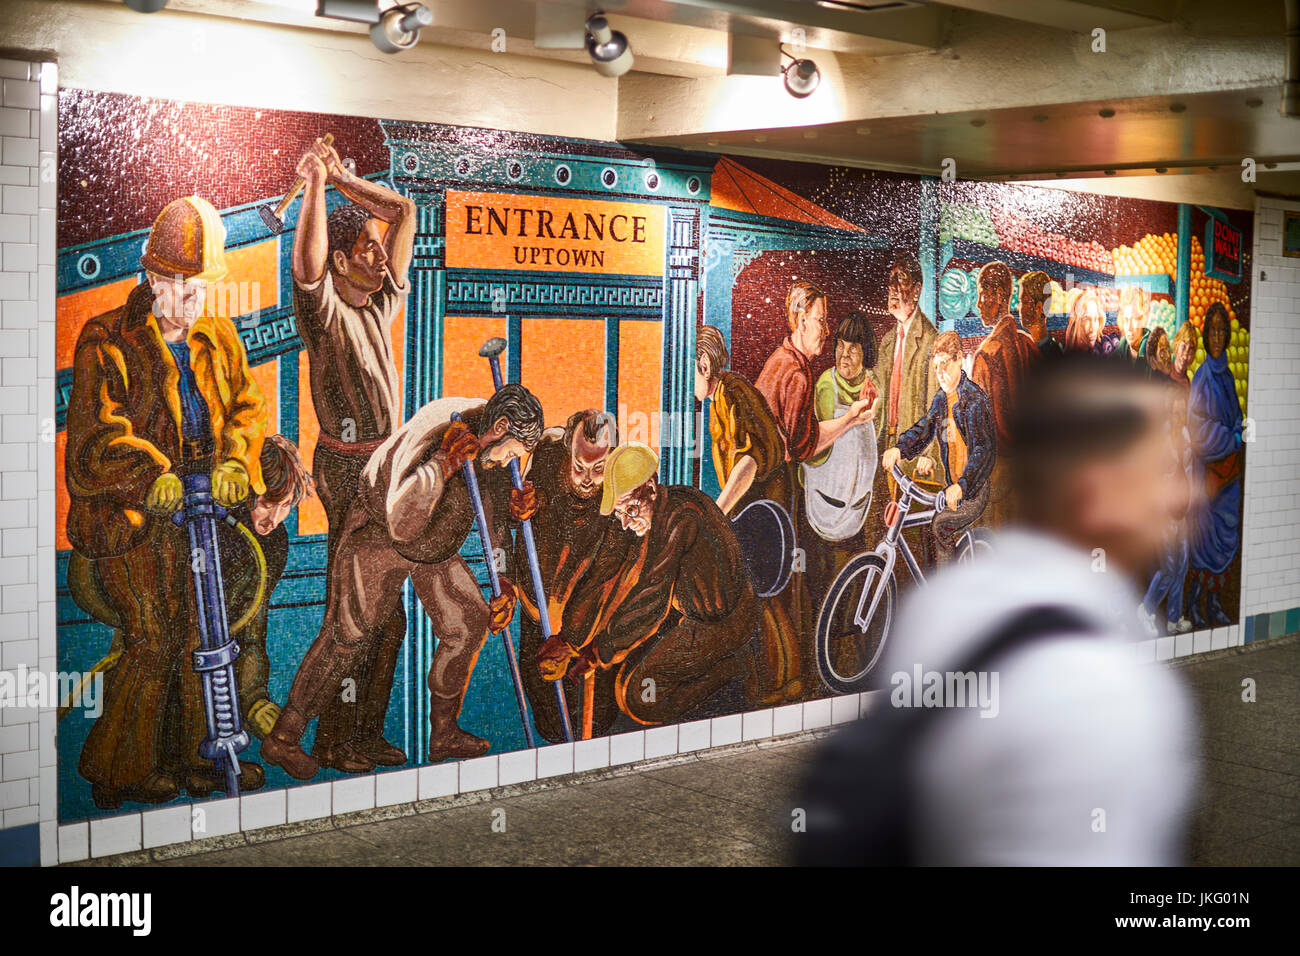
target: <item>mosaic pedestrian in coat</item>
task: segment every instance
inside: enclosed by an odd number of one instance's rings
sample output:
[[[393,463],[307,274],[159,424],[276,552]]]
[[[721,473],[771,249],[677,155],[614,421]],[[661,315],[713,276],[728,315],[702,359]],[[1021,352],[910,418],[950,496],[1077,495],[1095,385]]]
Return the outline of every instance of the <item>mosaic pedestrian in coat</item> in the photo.
[[[327,579],[349,504],[356,498],[360,474],[370,456],[401,423],[401,395],[389,332],[409,289],[407,275],[412,255],[416,216],[414,202],[383,186],[347,172],[334,148],[318,138],[301,156],[297,171],[306,183],[292,253],[294,316],[308,358],[312,403],[319,429],[313,463],[318,493],[327,517]],[[323,713],[313,752],[320,763],[352,774],[406,762],[406,753],[383,738],[382,718],[389,701],[362,696],[354,704],[335,697]],[[406,632],[405,613],[400,601],[381,623],[382,638],[371,644],[371,655],[358,663],[357,683],[375,691],[391,686],[398,653]],[[351,201],[326,214],[325,196],[330,185]]]
[[[696,330],[695,398],[699,401],[711,400],[709,423],[713,462],[721,489],[716,504],[732,520],[752,502],[763,499],[775,502],[793,516],[795,510],[782,430],[762,394],[742,376],[729,369],[729,354],[720,330],[706,325]],[[800,609],[808,597],[802,575],[796,575],[781,593],[762,600],[762,650],[758,660],[761,707],[799,698],[805,689],[799,631]]]
[[[710,704],[720,712],[734,712],[750,704],[758,687],[754,658],[760,610],[739,545],[727,518],[709,497],[693,487],[660,485],[657,480],[658,456],[646,446],[634,442],[615,449],[608,458],[600,512],[614,515],[626,534],[635,538],[608,598],[586,621],[573,621],[571,629],[546,641],[537,660],[546,679],[580,678],[593,668],[617,668],[615,690],[620,710],[638,723],[650,725],[713,715]],[[733,686],[739,699],[720,704],[714,698]]]
[[[1239,548],[1243,465],[1243,417],[1226,351],[1231,327],[1226,309],[1218,302],[1207,310],[1202,333],[1206,357],[1192,379],[1188,407],[1187,423],[1204,490],[1203,497],[1194,495],[1195,509],[1192,516],[1189,560],[1191,579],[1186,599],[1188,616],[1194,628],[1227,626],[1232,621],[1220,603],[1224,577]]]
[[[77,340],[67,422],[66,480],[70,504],[67,531],[72,547],[94,563],[112,613],[121,625],[124,654],[106,676],[104,711],[90,731],[79,764],[97,806],[111,810],[126,800],[157,804],[175,798],[182,789],[205,796],[215,787],[214,767],[197,753],[207,731],[201,684],[189,657],[199,643],[188,534],[170,518],[182,506],[182,475],[210,474],[213,498],[229,508],[264,490],[260,466],[266,411],[235,327],[227,317],[205,315],[207,287],[225,276],[224,230],[217,212],[205,199],[193,196],[169,202],[154,222],[140,263],[146,275],[121,307],[87,322]],[[241,787],[253,791],[265,781],[260,767],[241,761]]]
[[[358,495],[347,511],[327,589],[324,621],[295,678],[285,708],[271,735],[262,743],[262,756],[298,779],[311,779],[321,766],[299,746],[308,721],[318,716],[381,635],[378,628],[400,601],[407,578],[439,637],[427,678],[431,699],[428,761],[478,756],[489,750],[489,742],[464,731],[456,723],[477,657],[488,635],[509,626],[517,599],[509,586],[489,603],[460,551],[476,521],[461,466],[473,461],[494,547],[504,547],[510,516],[522,521],[535,513],[535,494],[529,485],[519,492],[509,487],[508,461],[527,456],[542,435],[542,409],[534,396],[519,384],[508,384],[487,401],[448,397],[428,403],[373,453],[360,478]],[[369,689],[358,684],[358,695],[388,702],[392,685]],[[391,675],[373,672],[368,679],[391,681]]]

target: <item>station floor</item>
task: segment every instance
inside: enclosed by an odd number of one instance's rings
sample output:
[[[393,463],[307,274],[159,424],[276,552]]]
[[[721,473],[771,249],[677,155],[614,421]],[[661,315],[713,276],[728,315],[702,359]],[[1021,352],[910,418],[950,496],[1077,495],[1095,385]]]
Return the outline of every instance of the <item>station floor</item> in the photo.
[[[90,863],[153,866],[574,865],[778,866],[788,861],[791,812],[804,768],[820,739],[808,733],[718,754],[692,755],[632,773],[627,769],[510,795],[490,792],[223,838],[225,847],[199,852],[200,845],[166,848]],[[1188,862],[1200,865],[1300,865],[1300,637],[1292,636],[1213,653],[1204,659],[1171,665],[1185,678],[1200,707],[1203,780],[1189,846]],[[1243,679],[1255,680],[1256,703],[1242,702]]]

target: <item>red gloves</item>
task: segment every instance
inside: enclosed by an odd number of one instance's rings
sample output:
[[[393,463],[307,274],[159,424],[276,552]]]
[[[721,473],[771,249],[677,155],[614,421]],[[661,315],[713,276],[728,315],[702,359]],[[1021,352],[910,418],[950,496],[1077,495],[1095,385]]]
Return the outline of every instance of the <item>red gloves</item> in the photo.
[[[536,491],[532,482],[525,481],[521,489],[512,489],[510,493],[510,513],[514,519],[521,522],[532,518],[538,510],[538,505]]]
[[[441,458],[440,463],[445,481],[462,468],[465,463],[475,458],[479,449],[477,437],[465,422],[454,421],[450,424],[442,440],[439,451]]]

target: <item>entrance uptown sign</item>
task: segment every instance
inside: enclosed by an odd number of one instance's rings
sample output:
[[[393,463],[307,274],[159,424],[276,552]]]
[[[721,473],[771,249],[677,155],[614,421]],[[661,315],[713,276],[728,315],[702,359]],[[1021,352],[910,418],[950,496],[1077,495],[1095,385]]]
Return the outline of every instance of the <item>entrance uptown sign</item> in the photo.
[[[447,191],[446,200],[446,261],[447,267],[594,273],[613,275],[663,275],[665,259],[666,213],[664,206],[652,203],[604,201],[503,193]]]

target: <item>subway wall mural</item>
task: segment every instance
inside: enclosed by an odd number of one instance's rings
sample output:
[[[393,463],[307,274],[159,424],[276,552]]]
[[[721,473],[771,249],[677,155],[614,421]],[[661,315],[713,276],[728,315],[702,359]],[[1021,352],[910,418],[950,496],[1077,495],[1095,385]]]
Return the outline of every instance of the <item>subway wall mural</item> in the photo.
[[[899,599],[945,563],[979,560],[1017,509],[1006,493],[1005,414],[1026,369],[1049,351],[1092,350],[1179,383],[1185,469],[1208,493],[1202,506],[1171,528],[1138,615],[1154,637],[1238,619],[1245,386],[1249,351],[1249,212],[409,122],[183,103],[67,89],[60,92],[57,413],[58,657],[71,681],[58,730],[60,820],[463,759],[851,692],[870,682]]]

